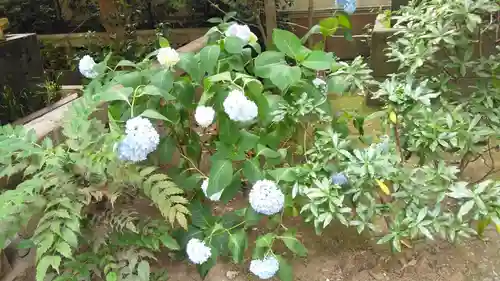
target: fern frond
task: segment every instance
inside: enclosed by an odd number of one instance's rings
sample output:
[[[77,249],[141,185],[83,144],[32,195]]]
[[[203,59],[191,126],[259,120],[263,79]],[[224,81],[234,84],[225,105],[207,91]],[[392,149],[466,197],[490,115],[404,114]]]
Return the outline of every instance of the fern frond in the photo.
[[[80,215],[83,205],[79,198],[72,199],[69,195],[52,201],[46,206],[44,214],[40,220],[33,236],[33,240],[37,246],[36,258],[37,262],[37,269],[36,280],[40,281],[44,280],[46,274],[50,267],[57,271],[61,262],[61,257],[71,260],[73,257],[73,251],[78,248],[78,236],[80,232]],[[54,257],[59,258],[58,262]]]
[[[186,216],[190,214],[186,206],[189,202],[184,196],[184,191],[177,186],[166,174],[157,173],[157,168],[153,167],[146,167],[144,168],[138,168],[139,180],[139,186],[147,197],[154,203],[161,213],[164,218],[172,225],[176,222],[185,229],[187,229],[187,220]]]

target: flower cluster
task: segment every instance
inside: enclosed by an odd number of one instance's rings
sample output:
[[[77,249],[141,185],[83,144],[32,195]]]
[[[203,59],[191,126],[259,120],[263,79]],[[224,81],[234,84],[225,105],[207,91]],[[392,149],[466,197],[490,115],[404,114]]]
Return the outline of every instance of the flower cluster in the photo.
[[[268,279],[273,277],[279,269],[279,261],[273,256],[268,256],[261,260],[253,260],[251,261],[249,270],[261,279]]]
[[[215,116],[215,112],[213,108],[212,107],[202,106],[198,106],[195,111],[195,120],[198,124],[200,126],[205,128],[211,125]]]
[[[281,211],[284,206],[285,196],[279,188],[273,181],[267,180],[258,180],[253,186],[249,194],[249,202],[252,208],[257,212],[266,215],[272,215],[277,213]]]
[[[84,57],[80,59],[79,64],[79,70],[82,75],[87,78],[92,79],[97,77],[98,75],[97,71],[93,70],[96,65],[96,64],[93,58],[88,55],[85,55]]]
[[[337,6],[342,8],[345,12],[349,14],[353,14],[356,10],[357,2],[356,0],[336,0],[336,2]]]
[[[389,141],[390,141],[388,136],[382,136],[381,138],[381,142],[377,143],[375,146],[375,147],[379,152],[383,154],[388,153],[390,148]]]
[[[202,184],[201,187],[202,190],[206,197],[208,197],[212,202],[213,201],[219,201],[221,196],[223,192],[224,191],[222,191],[212,194],[209,198],[207,194],[207,191],[208,187],[209,179],[205,179]]]
[[[165,47],[167,48],[162,48],[158,50],[157,59],[158,61],[161,65],[169,68],[174,66],[180,61],[180,57],[178,53],[173,49],[169,47]]]
[[[257,42],[257,37],[250,29],[247,25],[242,25],[235,23],[228,27],[228,28],[225,33],[226,36],[234,36],[239,38],[247,44],[249,43],[253,43]]]
[[[342,186],[348,183],[348,179],[346,175],[343,173],[337,173],[332,175],[331,180],[333,184]]]
[[[194,238],[193,238],[188,241],[186,249],[186,253],[187,253],[189,259],[195,264],[202,264],[206,262],[211,256],[211,250],[210,248],[206,246],[204,242],[198,239]]]
[[[146,160],[147,156],[156,149],[159,143],[159,135],[149,120],[141,117],[134,117],[136,118],[129,119],[126,124],[126,136],[117,146],[117,150],[119,159],[125,161],[138,162]]]
[[[257,117],[258,113],[258,108],[256,104],[252,101],[246,98],[243,92],[239,90],[232,90],[225,99],[223,103],[224,110],[231,120],[236,121],[243,122],[247,122],[251,121]]]

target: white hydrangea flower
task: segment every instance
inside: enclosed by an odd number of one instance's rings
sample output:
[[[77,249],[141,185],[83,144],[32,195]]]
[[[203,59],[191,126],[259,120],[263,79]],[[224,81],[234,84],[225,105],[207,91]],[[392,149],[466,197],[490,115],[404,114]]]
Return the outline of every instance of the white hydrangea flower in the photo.
[[[202,106],[198,106],[195,111],[195,120],[200,126],[205,128],[211,125],[213,121],[215,116],[215,112],[213,108],[212,107]]]
[[[149,120],[142,117],[134,117],[136,118],[129,119],[126,124],[126,136],[116,147],[119,159],[125,161],[138,162],[146,160],[147,156],[156,149],[160,141],[158,133]]]
[[[204,263],[210,258],[211,254],[211,250],[210,248],[206,246],[204,242],[198,239],[194,238],[191,238],[187,244],[186,251],[187,254],[189,259],[195,264],[202,264]]]
[[[251,261],[249,270],[255,275],[259,277],[261,279],[269,279],[273,277],[279,269],[279,261],[273,256],[268,256],[261,260],[253,260]]]
[[[258,180],[253,186],[249,194],[249,202],[252,208],[257,212],[266,215],[271,215],[275,214],[279,212],[283,209],[285,200],[285,196],[279,188],[273,181],[267,180]]]
[[[157,59],[160,64],[166,67],[172,67],[177,64],[180,60],[180,57],[178,53],[173,49],[169,47],[159,49],[157,56]]]
[[[239,38],[246,43],[252,42],[252,40],[257,41],[257,37],[250,29],[247,25],[242,25],[235,23],[228,27],[228,28],[225,33],[226,36],[234,36]]]
[[[88,55],[85,55],[84,57],[80,59],[79,64],[79,70],[80,72],[84,77],[92,79],[97,77],[98,73],[93,69],[96,65],[96,64],[93,58]]]
[[[246,98],[243,92],[239,90],[232,90],[225,99],[223,103],[224,110],[231,120],[236,121],[243,122],[247,122],[251,121],[257,117],[258,113],[258,108],[256,104],[252,101]]]
[[[209,181],[209,179],[205,179],[202,184],[201,187],[202,190],[206,197],[208,197],[212,202],[213,201],[219,201],[221,196],[223,192],[223,190],[219,192],[212,194],[209,198],[207,194],[208,185]]]

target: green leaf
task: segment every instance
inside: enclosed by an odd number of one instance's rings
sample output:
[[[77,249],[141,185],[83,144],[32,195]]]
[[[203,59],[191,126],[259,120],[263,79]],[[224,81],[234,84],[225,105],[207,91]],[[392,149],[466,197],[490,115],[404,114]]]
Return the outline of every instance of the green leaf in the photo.
[[[328,37],[334,35],[336,32],[339,24],[339,20],[337,18],[333,17],[329,17],[324,19],[319,22],[320,30],[321,34],[326,37]]]
[[[322,51],[312,51],[309,55],[302,63],[302,65],[309,68],[317,71],[330,69],[333,61],[333,54],[331,53],[326,53]]]
[[[243,164],[243,175],[252,183],[254,183],[264,178],[262,173],[257,159],[252,159],[254,160],[247,159]]]
[[[236,263],[241,263],[243,260],[244,255],[245,251],[248,246],[248,239],[246,233],[244,229],[241,229],[229,235],[229,244],[228,246],[231,252],[233,260]]]
[[[346,13],[342,11],[337,11],[335,15],[338,20],[339,25],[343,27],[348,29],[352,29],[352,24],[350,18],[350,16]]]
[[[136,69],[137,65],[136,64],[128,60],[121,60],[121,62],[120,60],[116,66],[117,67],[135,67]]]
[[[159,45],[161,48],[165,48],[170,47],[170,45],[169,41],[165,38],[161,36],[159,38]]]
[[[128,100],[130,96],[133,92],[133,88],[129,87],[117,87],[119,86],[113,87],[113,86],[107,90],[101,95],[100,96],[100,100],[106,102],[121,100],[128,102]]]
[[[281,157],[281,155],[280,153],[269,148],[261,144],[258,144],[257,147],[257,153],[255,157],[262,155],[267,158],[277,158]]]
[[[175,239],[171,237],[168,233],[164,233],[160,236],[160,240],[164,246],[171,250],[180,250],[180,246]]]
[[[292,66],[285,65],[281,66],[275,66],[271,71],[270,79],[272,83],[278,87],[282,92],[290,86],[292,86],[300,81],[301,77],[301,71],[300,67],[296,66],[290,67]]]
[[[219,73],[212,76],[207,77],[207,78],[210,82],[215,83],[221,81],[232,81],[231,77],[231,73],[229,72],[221,72],[223,73]]]
[[[293,182],[297,180],[297,179],[296,175],[292,168],[280,168],[276,169],[268,171],[271,176],[278,182],[282,181],[289,182]]]
[[[235,36],[228,36],[230,37],[226,37],[224,41],[224,47],[227,52],[233,54],[241,54],[243,50],[245,43],[243,40]]]
[[[278,237],[283,241],[287,248],[293,252],[293,253],[298,255],[302,257],[307,256],[307,250],[301,242],[297,240],[296,235],[296,231],[291,229],[289,229],[282,235]]]
[[[77,248],[78,246],[78,239],[76,234],[70,229],[65,227],[61,230],[63,240],[67,242],[72,248]]]
[[[263,215],[258,213],[250,207],[248,207],[245,212],[245,226],[248,227],[257,225],[260,221],[262,219]]]
[[[347,41],[351,42],[353,41],[352,32],[349,30],[344,30],[344,37]]]
[[[239,172],[235,172],[237,173],[234,173],[233,178],[230,184],[226,187],[221,195],[220,201],[226,204],[234,198],[241,189],[242,187],[241,176]]]
[[[267,51],[262,53],[256,57],[254,62],[255,66],[255,74],[260,77],[265,78],[269,78],[271,74],[272,69],[276,66],[281,66],[286,64],[284,54],[279,52],[273,51]]]
[[[36,281],[44,281],[47,271],[49,267],[50,266],[58,272],[59,272],[59,268],[61,260],[61,256],[45,256],[37,263],[36,270]]]
[[[291,32],[284,30],[278,29],[274,29],[272,36],[273,42],[278,49],[279,50],[287,55],[292,58],[298,60],[302,57],[307,53],[307,49],[303,46],[300,40],[296,35]]]
[[[141,281],[149,281],[150,275],[150,266],[148,262],[144,260],[142,260],[138,265],[137,270],[138,276]]]
[[[457,215],[460,218],[467,214],[471,211],[474,206],[475,203],[473,199],[466,202],[466,203],[461,206]]]
[[[168,92],[161,89],[156,86],[152,85],[148,85],[143,88],[141,93],[145,95],[154,96],[158,96],[162,97],[167,101],[175,100],[175,97],[169,94]]]
[[[173,123],[173,122],[163,115],[156,111],[152,109],[146,109],[142,114],[141,112],[140,116],[149,118],[154,119],[162,120],[167,121]]]
[[[233,171],[232,162],[228,160],[218,160],[213,163],[210,171],[209,178],[209,182],[207,190],[207,195],[210,196],[222,190],[230,184],[232,180],[233,176]]]
[[[143,76],[141,72],[139,71],[128,72],[124,71],[118,71],[117,70],[116,75],[113,79],[113,83],[116,84],[122,85],[124,87],[128,87],[135,88],[142,84],[143,84]]]
[[[327,82],[328,86],[328,92],[331,93],[342,94],[348,88],[348,84],[339,77],[333,76],[331,76],[328,80]]]
[[[217,263],[217,258],[219,253],[215,247],[211,247],[211,255],[209,259],[204,263],[200,265],[197,265],[197,269],[203,280],[205,277],[213,266]]]
[[[56,251],[65,257],[71,259],[72,257],[72,251],[70,245],[65,242],[59,242],[56,247]]]
[[[117,281],[117,274],[114,272],[109,272],[106,276],[106,281]]]
[[[162,94],[163,96],[171,90],[173,86],[173,74],[170,70],[166,69],[164,69],[154,74],[150,79],[151,84],[157,87],[163,91]]]
[[[199,57],[194,55],[193,53],[182,53],[181,52],[180,57],[181,58],[177,65],[180,68],[189,74],[193,80],[197,82],[201,82],[203,74],[200,70],[199,67],[200,62],[199,61]]]
[[[256,247],[261,248],[269,248],[271,247],[276,236],[274,233],[267,233],[267,234],[259,236],[255,241]]]
[[[32,248],[36,246],[34,242],[32,240],[28,239],[24,239],[20,241],[16,246],[17,249],[28,249]]]
[[[218,62],[219,57],[220,53],[220,47],[217,45],[211,45],[203,48],[200,52],[200,58],[201,68],[210,75],[211,75],[215,72],[215,68]]]
[[[278,275],[281,281],[293,281],[293,269],[291,265],[283,258],[281,256],[277,256],[277,258],[279,261],[279,268]]]

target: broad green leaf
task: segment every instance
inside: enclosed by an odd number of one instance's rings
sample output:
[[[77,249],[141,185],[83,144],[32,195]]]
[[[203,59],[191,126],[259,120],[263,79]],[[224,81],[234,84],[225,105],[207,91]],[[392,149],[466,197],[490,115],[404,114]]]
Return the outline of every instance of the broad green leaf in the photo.
[[[297,66],[292,66],[285,65],[281,66],[276,66],[272,68],[270,78],[271,82],[275,85],[281,90],[283,91],[289,87],[299,82],[301,78],[301,69]]]
[[[208,77],[206,78],[211,82],[215,83],[221,81],[232,81],[231,77],[231,73],[229,72],[221,72],[223,73],[219,73]]]
[[[279,262],[279,268],[278,275],[281,281],[293,281],[293,269],[291,265],[283,258],[281,256],[277,256],[277,258]]]
[[[36,281],[44,281],[47,272],[49,267],[50,266],[58,272],[59,272],[59,268],[61,260],[61,256],[45,256],[37,263],[36,270]]]
[[[238,193],[241,190],[242,186],[241,176],[239,172],[235,172],[237,173],[234,173],[233,178],[231,182],[224,190],[221,196],[220,201],[226,204],[233,199]]]
[[[231,252],[233,261],[236,263],[240,263],[243,261],[244,253],[246,249],[248,246],[248,240],[247,235],[244,229],[241,229],[229,235],[229,245],[228,245]]]
[[[192,53],[181,53],[180,56],[180,60],[177,65],[180,68],[189,74],[193,80],[197,82],[201,82],[203,75],[202,71],[200,71],[200,67],[199,66],[200,62],[199,60],[199,56],[196,56]]]
[[[262,53],[256,57],[254,62],[255,66],[255,74],[260,77],[265,78],[269,78],[271,74],[272,69],[276,66],[282,66],[286,64],[283,53],[278,52],[274,51],[267,51]]]
[[[100,100],[103,101],[108,102],[112,101],[121,100],[128,102],[130,95],[133,93],[134,89],[130,87],[123,87],[116,85],[118,86],[113,86],[107,90],[101,95],[100,96]]]
[[[328,93],[343,94],[348,87],[348,84],[339,77],[333,76],[332,76],[328,79],[327,83],[328,85]]]
[[[291,32],[284,30],[278,29],[274,29],[272,36],[273,42],[278,49],[279,50],[287,55],[292,58],[299,60],[304,57],[308,50],[303,46],[300,40],[296,35]]]
[[[121,60],[121,62],[120,60],[116,66],[117,67],[135,67],[136,69],[137,65],[136,64],[128,60]]]
[[[169,249],[172,250],[180,250],[180,247],[176,240],[173,238],[167,233],[163,233],[160,237],[160,239],[163,245]]]
[[[352,24],[350,18],[350,16],[346,13],[342,11],[337,11],[335,14],[335,15],[338,20],[338,24],[343,27],[348,29],[352,29]]]
[[[117,274],[114,272],[109,272],[106,276],[106,281],[117,281]]]
[[[255,241],[256,247],[263,248],[267,248],[271,247],[276,236],[274,233],[267,233],[267,234],[259,236]]]
[[[158,72],[153,75],[150,79],[151,84],[157,87],[163,91],[162,94],[163,96],[163,93],[167,93],[172,89],[173,85],[173,74],[170,70],[166,69]]]
[[[128,72],[124,71],[117,71],[112,83],[121,85],[124,87],[128,87],[135,88],[144,83],[142,73],[139,71]]]
[[[252,160],[248,159],[243,163],[243,175],[248,179],[250,183],[254,183],[258,181],[258,180],[262,180],[264,177],[260,169],[260,167],[257,159]]]
[[[173,123],[173,122],[163,115],[156,111],[152,109],[146,109],[142,114],[141,112],[140,116],[149,118],[154,119],[162,120],[167,121]]]
[[[319,71],[320,70],[326,70],[330,69],[333,62],[333,54],[331,53],[326,53],[322,51],[312,51],[302,63],[302,65],[311,69]]]
[[[175,100],[175,97],[169,94],[168,92],[161,89],[156,86],[152,85],[148,85],[143,88],[141,93],[147,95],[154,96],[158,96],[162,97],[167,101]]]
[[[210,171],[209,178],[209,182],[207,190],[207,195],[210,196],[222,190],[230,184],[232,180],[233,176],[233,171],[232,162],[228,160],[220,160],[213,162]]]
[[[329,17],[324,19],[319,22],[320,30],[321,33],[326,37],[334,35],[336,32],[339,24],[339,20],[337,18],[333,17]]]
[[[138,276],[141,281],[149,281],[150,277],[150,267],[149,263],[145,260],[142,260],[138,265],[137,270]]]
[[[24,239],[20,241],[16,246],[17,249],[28,249],[32,248],[36,246],[34,242],[30,239]]]
[[[200,58],[201,68],[210,75],[214,73],[216,65],[217,65],[220,53],[220,47],[217,45],[211,45],[203,48],[200,52]]]
[[[233,36],[228,36],[230,37],[226,37],[224,41],[224,48],[228,53],[235,54],[241,54],[245,43],[243,40],[237,37]]]
[[[277,169],[268,171],[269,174],[278,182],[283,181],[288,182],[292,182],[296,181],[297,178],[295,173],[292,168],[279,168]]]
[[[77,248],[78,246],[78,238],[76,234],[70,229],[65,227],[61,230],[63,240],[64,240],[73,248]]]
[[[165,48],[170,47],[170,45],[169,41],[165,38],[161,36],[159,38],[159,45],[161,48]]]
[[[245,226],[248,227],[257,225],[260,221],[262,218],[264,216],[258,213],[250,207],[248,207],[245,212]]]
[[[267,158],[277,158],[281,156],[281,154],[280,153],[269,148],[261,144],[258,144],[257,147],[257,153],[255,157],[262,155]]]
[[[287,248],[293,252],[293,253],[303,257],[307,255],[307,250],[301,242],[297,240],[296,235],[296,231],[294,230],[289,229],[282,235],[278,237],[283,241]]]

